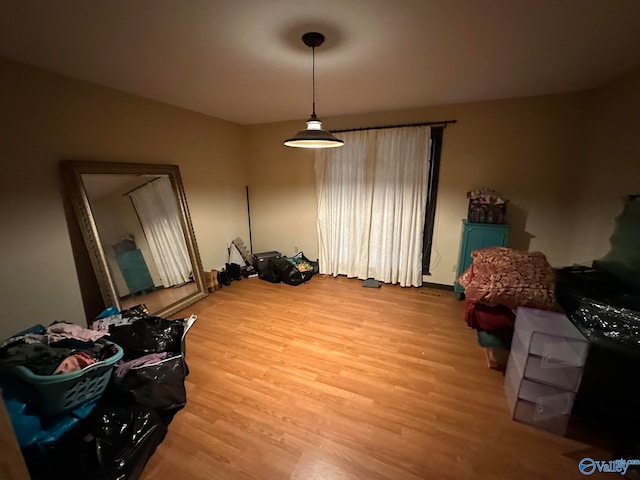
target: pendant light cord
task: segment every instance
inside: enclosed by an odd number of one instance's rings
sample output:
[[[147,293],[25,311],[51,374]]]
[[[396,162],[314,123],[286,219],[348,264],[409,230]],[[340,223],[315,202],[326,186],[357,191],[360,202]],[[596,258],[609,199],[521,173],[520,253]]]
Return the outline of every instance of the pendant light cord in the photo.
[[[284,145],[288,147],[297,147],[313,149],[339,147],[345,143],[341,140],[336,138],[329,131],[323,130],[321,122],[316,116],[315,101],[316,88],[315,69],[315,48],[323,44],[325,38],[324,35],[318,32],[308,32],[301,36],[304,45],[312,49],[312,113],[306,123],[307,128],[298,132],[295,136],[284,141]]]
[[[315,47],[312,47],[312,111],[312,118],[316,119],[315,102]]]

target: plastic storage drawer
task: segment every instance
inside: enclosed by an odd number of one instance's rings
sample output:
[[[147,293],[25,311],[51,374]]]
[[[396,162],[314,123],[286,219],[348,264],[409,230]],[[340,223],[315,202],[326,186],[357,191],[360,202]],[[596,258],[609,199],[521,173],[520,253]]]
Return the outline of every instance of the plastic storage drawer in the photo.
[[[548,367],[552,364],[571,366],[584,366],[588,352],[589,346],[588,341],[568,319],[565,315],[560,313],[533,309],[524,307],[518,307],[514,336],[518,338],[523,346],[528,347],[528,353],[544,358]]]
[[[519,307],[517,313],[509,358],[505,375],[505,393],[514,420],[561,435],[565,433],[574,403],[575,395],[579,388],[589,348],[588,341],[563,314],[559,313]]]
[[[510,359],[505,376],[505,390],[509,407],[514,420],[526,424],[560,435],[565,433],[575,398],[575,394],[562,389],[528,380],[522,378],[522,372],[518,371],[518,365]]]
[[[511,351],[512,361],[517,362],[523,374],[523,378],[574,392],[578,391],[583,372],[582,366],[577,366],[570,363],[563,359],[552,356],[546,356],[534,353],[525,347],[518,336],[514,335],[511,347]],[[571,348],[570,344],[562,346],[562,341],[557,342],[558,338],[548,337],[546,338],[540,338],[539,341],[542,345],[553,345],[550,351],[558,351],[562,352],[564,348]],[[538,343],[538,336],[544,337],[544,334],[534,333],[531,338],[537,339],[533,343]],[[543,351],[547,348],[542,347]]]

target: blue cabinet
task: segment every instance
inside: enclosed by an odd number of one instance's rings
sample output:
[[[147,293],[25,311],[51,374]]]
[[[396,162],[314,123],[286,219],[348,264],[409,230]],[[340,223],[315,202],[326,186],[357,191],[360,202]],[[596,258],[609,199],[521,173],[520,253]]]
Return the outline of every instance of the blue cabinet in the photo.
[[[147,291],[152,291],[154,288],[154,284],[143,256],[139,249],[122,252],[116,255],[116,259],[127,286],[131,295],[135,295]]]
[[[509,226],[505,224],[491,224],[471,223],[463,219],[462,234],[462,238],[456,277],[457,278],[472,264],[471,252],[478,249],[495,246],[505,246],[508,244],[509,230]],[[454,292],[457,299],[461,299],[464,292],[464,288],[456,282],[454,285]]]

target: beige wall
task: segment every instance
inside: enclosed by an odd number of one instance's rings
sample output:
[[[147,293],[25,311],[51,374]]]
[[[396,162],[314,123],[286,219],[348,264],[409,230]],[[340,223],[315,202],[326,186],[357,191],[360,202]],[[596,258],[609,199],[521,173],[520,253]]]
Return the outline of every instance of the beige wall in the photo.
[[[282,140],[304,126],[303,120],[245,127],[0,59],[0,155],[3,173],[0,177],[1,264],[0,269],[3,315],[0,325],[0,338],[38,322],[61,320],[84,322],[87,299],[95,292],[87,262],[71,243],[78,240],[77,227],[67,221],[59,172],[59,160],[71,159],[179,164],[205,270],[224,265],[228,241],[238,236],[248,240],[244,185],[250,185],[254,252],[276,249],[289,255],[300,249],[311,258],[317,258],[315,185],[312,152],[282,147]],[[466,190],[479,187],[495,188],[510,200],[508,211],[513,247],[543,251],[554,266],[589,260],[605,253],[615,214],[621,210],[621,195],[638,191],[640,69],[633,74],[593,92],[466,104],[324,119],[326,127],[333,129],[457,118],[458,122],[445,130],[432,265],[432,283],[453,284],[460,240],[460,220],[466,216]]]
[[[59,173],[59,160],[70,159],[179,164],[203,264],[206,269],[223,266],[226,259],[226,246],[235,236],[248,237],[244,188],[247,170],[243,153],[242,128],[238,125],[86,83],[0,59],[0,156],[2,164],[0,179],[0,243],[2,250],[0,269],[2,304],[0,338],[35,323],[47,324],[54,320],[85,321],[85,313],[63,203],[63,190]]]
[[[543,251],[553,265],[563,265],[571,259],[566,247],[571,241],[572,230],[567,227],[572,215],[567,205],[572,201],[572,166],[575,142],[582,127],[579,112],[588,94],[579,93],[418,109],[324,119],[324,127],[333,129],[451,119],[459,121],[445,130],[435,227],[430,282],[452,285],[454,281],[460,241],[461,221],[466,215],[468,190],[481,187],[494,188],[510,201],[507,218],[512,228],[512,247]],[[251,126],[248,133],[249,161],[249,184],[252,191],[252,218],[254,251],[275,249],[291,255],[297,245],[311,258],[317,257],[315,186],[313,168],[314,152],[283,147],[281,141],[303,126],[304,121]]]
[[[582,148],[578,151],[575,172],[580,181],[576,183],[576,204],[573,242],[571,252],[571,261],[581,263],[602,257],[609,249],[609,238],[614,228],[614,219],[622,210],[624,196],[630,194],[640,194],[640,67],[625,76],[602,87],[591,94],[586,117],[587,124],[579,143]]]
[[[317,205],[315,193],[314,155],[313,151],[286,147],[282,145],[283,140],[300,129],[304,122],[286,122],[247,127],[247,141],[249,168],[248,174],[250,194],[251,222],[254,252],[277,250],[289,256],[295,253],[296,248],[311,259],[317,259],[317,247],[316,220]]]

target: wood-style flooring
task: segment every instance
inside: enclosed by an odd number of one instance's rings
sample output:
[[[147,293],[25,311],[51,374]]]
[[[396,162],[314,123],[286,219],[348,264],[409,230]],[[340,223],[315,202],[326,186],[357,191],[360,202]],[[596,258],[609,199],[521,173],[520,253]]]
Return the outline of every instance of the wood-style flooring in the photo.
[[[361,280],[315,276],[309,283],[296,287],[246,278],[218,291],[180,313],[182,317],[195,312],[199,318],[187,337],[187,361],[191,370],[187,380],[188,401],[186,407],[177,414],[166,437],[146,467],[142,479],[378,480],[459,479],[558,479],[585,478],[578,472],[577,461],[586,456],[598,457],[593,448],[579,442],[555,436],[512,421],[505,400],[502,374],[487,367],[484,353],[477,343],[475,333],[463,323],[463,303],[454,301],[452,292],[384,285],[379,289],[363,288]]]
[[[121,309],[126,309],[139,304],[144,304],[152,312],[157,311],[182,299],[196,292],[198,286],[192,281],[190,281],[180,286],[165,288],[160,288],[149,293],[132,297],[128,297],[120,300],[120,305]]]

